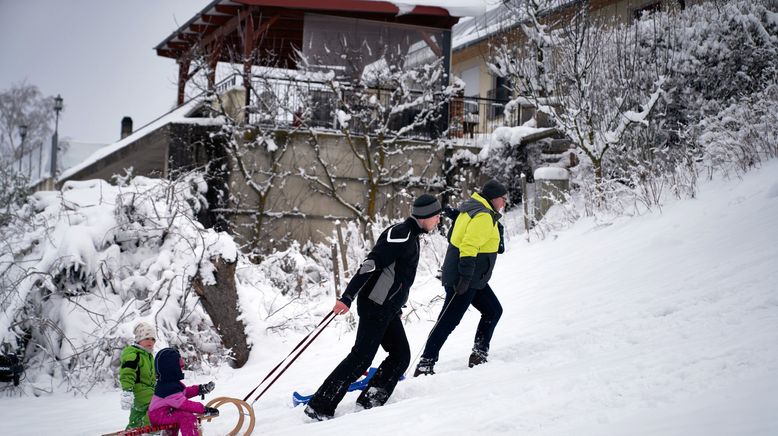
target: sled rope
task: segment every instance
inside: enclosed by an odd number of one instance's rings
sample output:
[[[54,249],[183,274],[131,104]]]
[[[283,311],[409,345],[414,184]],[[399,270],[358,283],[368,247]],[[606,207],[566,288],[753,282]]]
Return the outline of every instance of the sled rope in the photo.
[[[278,373],[254,399],[251,403],[252,406],[275,382],[307,348],[331,322],[336,316],[335,312],[331,311],[326,315],[318,325],[301,340],[287,356],[283,359],[263,378],[261,382],[244,397],[243,402],[248,401],[252,394],[278,371]],[[288,360],[285,366],[281,367]]]

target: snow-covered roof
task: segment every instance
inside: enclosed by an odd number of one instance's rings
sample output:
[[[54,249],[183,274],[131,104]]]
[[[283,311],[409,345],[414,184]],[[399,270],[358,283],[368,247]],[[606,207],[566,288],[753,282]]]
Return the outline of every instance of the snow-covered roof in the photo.
[[[280,61],[293,63],[295,53],[290,44],[299,46],[302,36],[301,15],[287,12],[306,12],[358,17],[369,16],[374,18],[378,16],[401,23],[448,29],[461,17],[477,16],[486,12],[486,2],[494,0],[422,0],[400,1],[372,0],[346,0],[332,1],[310,0],[213,0],[155,47],[158,55],[177,59],[194,46],[226,33],[240,37],[229,23],[245,14],[246,8],[250,6],[260,13],[255,25],[265,30],[257,48],[265,47],[275,53]],[[229,50],[223,50],[221,61],[229,62]]]
[[[171,123],[213,125],[222,123],[218,119],[202,118],[188,118],[188,116],[198,108],[204,101],[202,97],[196,97],[177,108],[138,129],[128,136],[115,143],[102,147],[95,151],[78,164],[71,167],[62,172],[57,179],[64,180],[102,159],[128,146],[149,133],[159,128]]]
[[[499,32],[516,27],[527,16],[523,6],[517,6],[516,1],[506,3],[502,2],[478,15],[461,21],[452,28],[452,50],[457,51],[480,42]],[[556,0],[549,2],[549,7],[540,15],[552,14],[566,8],[572,7],[584,0]]]
[[[444,9],[448,12],[450,16],[459,17],[472,17],[481,15],[486,12],[486,0],[428,0],[404,1],[366,0],[385,3],[390,3],[396,6],[400,10],[399,14],[404,14],[412,12],[417,7],[435,7]]]

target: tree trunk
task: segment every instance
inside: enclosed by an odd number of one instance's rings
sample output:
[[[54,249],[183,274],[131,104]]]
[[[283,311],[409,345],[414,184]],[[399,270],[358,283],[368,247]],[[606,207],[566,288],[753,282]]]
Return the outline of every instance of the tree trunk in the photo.
[[[216,268],[216,283],[212,285],[204,285],[199,276],[193,280],[193,288],[201,300],[202,305],[208,314],[221,337],[224,347],[232,351],[233,362],[232,367],[241,368],[248,360],[250,349],[247,342],[244,323],[239,320],[238,301],[235,279],[236,262],[229,263],[220,258],[212,261]]]

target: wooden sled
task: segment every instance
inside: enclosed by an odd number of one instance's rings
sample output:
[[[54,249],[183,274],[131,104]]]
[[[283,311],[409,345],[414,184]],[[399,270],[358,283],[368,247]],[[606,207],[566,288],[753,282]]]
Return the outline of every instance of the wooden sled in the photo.
[[[244,401],[238,399],[226,397],[217,397],[208,402],[205,406],[217,408],[225,404],[231,403],[238,409],[239,415],[237,424],[228,434],[228,436],[237,436],[244,425],[245,417],[249,417],[247,429],[242,435],[247,436],[252,434],[255,424],[255,418],[253,409]],[[101,436],[142,436],[154,434],[169,430],[178,432],[178,426],[173,424],[164,424],[166,425],[147,426],[130,429],[104,434]],[[200,415],[198,418],[200,431],[198,432],[202,435],[201,425],[203,421],[209,422],[218,416],[210,416]]]
[[[218,397],[209,401],[205,406],[219,408],[225,404],[232,403],[239,411],[238,421],[235,426],[227,435],[230,436],[236,436],[240,434],[247,436],[252,434],[255,424],[255,418],[253,409],[249,404],[242,400],[228,397]],[[244,433],[240,433],[240,432],[244,425],[246,415],[249,418],[247,427]],[[203,419],[209,422],[214,417],[204,417]]]
[[[101,436],[141,436],[153,434],[167,430],[178,431],[178,425],[172,424],[164,424],[166,425],[150,426],[146,426],[140,427],[104,434]]]

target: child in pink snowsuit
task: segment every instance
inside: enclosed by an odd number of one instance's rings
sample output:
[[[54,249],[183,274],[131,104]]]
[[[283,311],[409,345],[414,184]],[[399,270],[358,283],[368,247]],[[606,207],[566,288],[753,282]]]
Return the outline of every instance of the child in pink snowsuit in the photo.
[[[152,425],[171,424],[178,424],[182,436],[198,436],[197,419],[196,414],[218,415],[218,409],[206,407],[201,403],[187,399],[199,395],[203,395],[212,391],[216,385],[212,382],[202,385],[185,386],[181,381],[184,377],[182,370],[184,366],[184,362],[178,351],[172,348],[165,348],[157,353],[155,357],[155,369],[157,377],[157,384],[148,411],[149,419]]]

